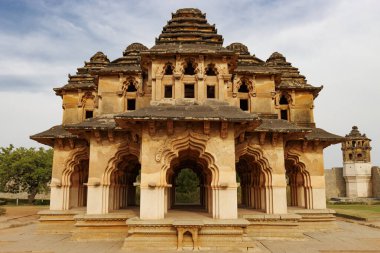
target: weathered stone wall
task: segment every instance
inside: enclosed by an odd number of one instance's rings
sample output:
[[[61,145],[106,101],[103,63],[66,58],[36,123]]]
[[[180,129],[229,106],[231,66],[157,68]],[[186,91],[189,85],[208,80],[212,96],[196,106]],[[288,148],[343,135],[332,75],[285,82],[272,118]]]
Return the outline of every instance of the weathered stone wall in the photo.
[[[373,197],[375,197],[380,198],[380,167],[376,166],[372,167],[372,183]]]
[[[325,171],[326,194],[326,198],[327,200],[333,197],[345,197],[346,195],[346,185],[345,181],[343,177],[343,168],[341,167],[336,167],[338,168],[334,168],[326,170]]]

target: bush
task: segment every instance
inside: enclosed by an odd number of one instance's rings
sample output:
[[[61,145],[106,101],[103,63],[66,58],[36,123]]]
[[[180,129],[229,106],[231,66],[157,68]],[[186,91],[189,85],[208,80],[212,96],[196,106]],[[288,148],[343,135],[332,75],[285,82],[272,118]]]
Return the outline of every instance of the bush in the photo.
[[[5,213],[6,210],[4,208],[0,207],[0,215],[6,214]]]

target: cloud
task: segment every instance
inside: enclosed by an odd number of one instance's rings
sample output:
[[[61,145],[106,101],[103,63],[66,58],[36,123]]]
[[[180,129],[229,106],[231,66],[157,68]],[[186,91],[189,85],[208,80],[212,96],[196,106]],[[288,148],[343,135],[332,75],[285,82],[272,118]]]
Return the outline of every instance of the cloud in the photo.
[[[67,73],[74,74],[79,67],[97,51],[103,51],[112,60],[121,56],[125,47],[134,42],[140,42],[150,47],[154,45],[154,38],[159,36],[163,27],[176,9],[186,7],[196,7],[205,12],[210,23],[215,23],[219,33],[224,36],[225,45],[238,41],[247,45],[251,53],[265,60],[275,51],[279,51],[306,76],[309,82],[316,86],[325,85],[315,103],[314,115],[318,126],[335,133],[345,136],[350,130],[352,125],[356,125],[372,139],[374,164],[380,164],[379,150],[380,142],[380,119],[377,109],[379,105],[380,87],[377,76],[379,69],[377,54],[380,50],[380,2],[375,0],[335,0],[253,1],[249,0],[231,1],[227,0],[191,1],[186,0],[105,1],[101,0],[83,1],[68,0],[64,1],[15,1],[5,0],[0,3],[0,50],[2,54],[0,61],[0,107],[11,109],[20,117],[13,116],[7,123],[10,127],[0,129],[2,133],[13,132],[19,145],[35,145],[28,141],[23,142],[19,136],[27,136],[26,131],[37,132],[47,129],[52,122],[45,115],[54,115],[54,124],[59,124],[61,117],[60,99],[55,97],[51,89],[63,85],[67,80]],[[342,162],[338,144],[325,150],[326,167],[340,166]],[[30,120],[30,128],[26,129],[24,124],[25,112],[30,113],[30,108],[35,108],[34,120]],[[10,140],[10,136],[0,139],[0,145],[6,145]],[[3,108],[2,115],[8,115],[10,111]]]

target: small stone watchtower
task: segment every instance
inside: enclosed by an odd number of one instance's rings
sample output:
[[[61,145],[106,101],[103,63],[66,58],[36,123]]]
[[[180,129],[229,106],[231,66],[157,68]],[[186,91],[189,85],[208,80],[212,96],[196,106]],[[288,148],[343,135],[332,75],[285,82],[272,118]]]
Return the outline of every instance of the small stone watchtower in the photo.
[[[346,141],[342,143],[343,159],[344,164],[343,173],[346,183],[346,187],[347,197],[371,197],[372,193],[371,172],[372,167],[370,153],[371,149],[370,144],[371,139],[367,138],[365,134],[361,134],[357,126],[353,126],[351,131],[346,137]]]

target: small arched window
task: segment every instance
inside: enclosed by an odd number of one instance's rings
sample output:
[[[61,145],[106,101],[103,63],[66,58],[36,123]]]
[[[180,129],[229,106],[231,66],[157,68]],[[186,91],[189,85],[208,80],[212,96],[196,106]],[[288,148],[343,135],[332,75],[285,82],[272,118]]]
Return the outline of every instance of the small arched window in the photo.
[[[209,76],[216,76],[216,73],[214,64],[209,64],[206,70],[206,75]]]
[[[127,92],[136,92],[137,90],[133,82],[134,81],[130,81],[127,87]]]
[[[285,95],[282,95],[279,102],[280,105],[288,105],[289,104],[287,98],[286,99]]]
[[[239,88],[238,91],[239,92],[244,93],[248,93],[249,91],[248,87],[245,81],[242,81],[242,83]]]
[[[173,75],[173,68],[171,64],[167,64],[165,68],[165,72],[164,75]]]
[[[184,69],[184,74],[187,75],[195,75],[195,69],[191,61],[188,61],[186,67]]]

